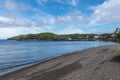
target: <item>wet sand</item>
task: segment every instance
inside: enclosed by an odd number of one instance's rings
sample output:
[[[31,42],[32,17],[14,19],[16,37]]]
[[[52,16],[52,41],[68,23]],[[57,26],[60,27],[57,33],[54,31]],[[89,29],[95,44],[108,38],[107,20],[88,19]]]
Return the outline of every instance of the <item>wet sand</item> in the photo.
[[[24,68],[7,74],[0,76],[0,80],[120,80],[120,58],[119,53],[113,53],[113,50],[120,46],[119,44],[113,44],[115,45],[103,46],[95,48],[93,48],[86,50],[78,52],[75,52],[70,54],[66,54],[49,60],[45,61],[41,63],[36,64],[29,67]]]

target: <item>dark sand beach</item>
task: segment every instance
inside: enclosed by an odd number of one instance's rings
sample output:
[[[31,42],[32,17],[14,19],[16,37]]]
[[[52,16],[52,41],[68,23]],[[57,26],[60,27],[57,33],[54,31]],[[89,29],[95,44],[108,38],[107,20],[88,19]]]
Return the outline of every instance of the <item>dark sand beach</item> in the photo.
[[[103,46],[82,51],[69,54],[64,55],[48,60],[44,62],[33,65],[29,67],[23,68],[23,69],[0,76],[0,80],[120,80],[120,58],[119,53],[113,53],[113,50],[120,46],[119,44],[113,44],[115,45]]]

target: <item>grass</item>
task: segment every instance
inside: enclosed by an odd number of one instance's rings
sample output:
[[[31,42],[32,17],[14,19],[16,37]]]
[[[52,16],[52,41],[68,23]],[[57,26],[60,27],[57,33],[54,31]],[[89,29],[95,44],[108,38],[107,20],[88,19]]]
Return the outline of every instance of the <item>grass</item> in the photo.
[[[120,53],[119,55],[120,51],[120,47],[116,48],[113,50],[114,55],[113,53],[114,56],[111,60],[111,61],[118,62],[120,63]]]
[[[120,51],[120,47],[119,47],[115,49],[114,48],[113,53],[119,53]]]

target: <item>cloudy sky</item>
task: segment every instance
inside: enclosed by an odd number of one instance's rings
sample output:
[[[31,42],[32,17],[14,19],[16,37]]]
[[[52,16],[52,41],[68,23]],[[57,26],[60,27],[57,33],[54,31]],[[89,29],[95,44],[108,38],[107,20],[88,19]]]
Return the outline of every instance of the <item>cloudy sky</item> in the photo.
[[[59,34],[63,34],[80,33],[103,33],[112,32],[114,31],[116,27],[120,27],[120,0],[0,0],[0,39],[4,39],[9,37],[14,36],[21,34],[34,33],[47,32],[51,32]]]

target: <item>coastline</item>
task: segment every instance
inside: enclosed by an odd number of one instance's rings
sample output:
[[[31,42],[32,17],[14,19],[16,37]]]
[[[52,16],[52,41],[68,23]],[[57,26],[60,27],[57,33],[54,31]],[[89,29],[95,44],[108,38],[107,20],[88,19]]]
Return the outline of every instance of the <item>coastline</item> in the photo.
[[[28,67],[22,68],[24,69],[17,70],[13,72],[11,72],[7,74],[0,76],[0,80],[82,80],[108,80],[112,79],[115,80],[119,80],[120,78],[120,77],[116,77],[112,74],[113,75],[105,74],[105,76],[100,77],[99,74],[95,74],[98,70],[101,74],[104,73],[104,70],[100,70],[105,68],[102,68],[107,66],[103,66],[107,64],[112,65],[108,62],[116,55],[113,55],[112,50],[113,50],[119,46],[120,46],[119,44],[115,44],[113,45],[103,46],[92,48],[85,50],[62,55],[45,61],[38,63]],[[119,65],[116,67],[120,67],[120,65],[116,64],[117,65]],[[103,79],[97,79],[99,78],[105,78]],[[111,73],[113,72],[110,69]],[[113,66],[112,70],[114,68]],[[92,73],[93,75],[90,74]],[[109,67],[108,65],[107,67]],[[101,66],[103,67],[100,67]],[[111,79],[108,79],[109,78]]]

